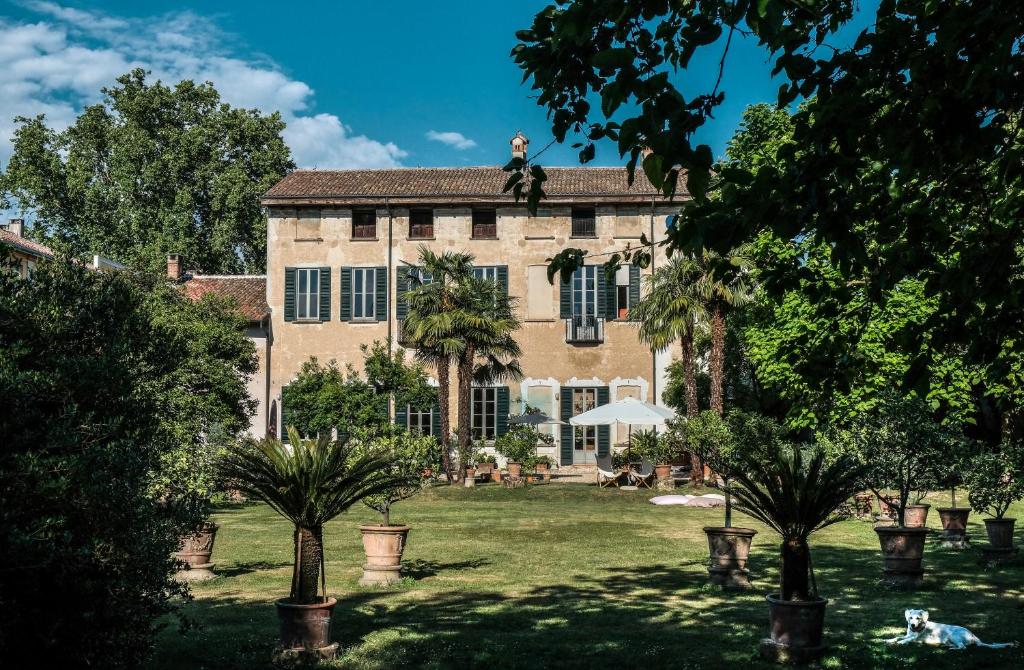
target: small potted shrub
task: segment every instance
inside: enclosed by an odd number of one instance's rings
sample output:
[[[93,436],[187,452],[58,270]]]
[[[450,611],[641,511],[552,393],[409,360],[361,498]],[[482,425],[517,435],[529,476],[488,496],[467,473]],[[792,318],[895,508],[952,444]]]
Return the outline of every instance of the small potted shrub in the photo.
[[[676,442],[664,434],[659,434],[652,430],[640,430],[632,435],[632,450],[635,455],[652,462],[655,466],[656,479],[660,482],[665,482],[671,480],[671,462],[677,456]]]
[[[828,463],[823,449],[815,447],[805,452],[800,446],[766,443],[767,449],[734,472],[736,484],[733,488],[737,508],[763,522],[782,537],[779,593],[768,595],[770,627],[770,636],[761,641],[761,654],[774,660],[804,662],[820,656],[824,649],[822,642],[825,612],[828,601],[819,595],[811,566],[809,539],[811,534],[844,518],[840,511],[862,486],[862,469],[855,459],[845,454]]]
[[[520,477],[524,464],[529,464],[536,456],[536,451],[540,436],[537,430],[530,425],[518,424],[510,427],[508,431],[495,440],[495,448],[507,461],[509,477],[515,479]]]
[[[941,474],[940,484],[951,492],[951,506],[938,508],[943,531],[942,542],[946,547],[961,549],[968,547],[966,532],[971,506],[957,507],[957,488],[962,485],[964,480],[963,475],[965,464],[969,464],[977,453],[978,442],[971,440],[964,440],[963,448],[947,456]]]
[[[549,456],[543,455],[535,458],[534,465],[535,471],[546,480],[551,478],[550,470],[553,464],[552,460]]]
[[[1013,502],[1024,498],[1024,447],[1020,442],[1003,441],[997,448],[980,453],[972,460],[970,468],[965,478],[969,491],[969,500],[973,509],[993,516],[984,519],[989,543],[983,552],[989,560],[999,560],[1007,558],[1017,553],[1013,541],[1015,519],[1004,517]]]
[[[337,599],[327,596],[324,569],[323,526],[362,500],[389,491],[406,481],[392,474],[390,462],[377,456],[356,454],[353,446],[341,440],[335,441],[326,435],[314,440],[302,440],[297,431],[289,427],[290,445],[269,438],[259,442],[243,441],[229,448],[220,465],[221,473],[249,498],[264,502],[293,524],[294,562],[289,597],[275,602],[280,624],[280,659],[311,660],[333,657],[339,645],[331,643],[330,622]]]
[[[401,562],[410,527],[404,524],[391,524],[390,509],[396,503],[414,496],[422,490],[425,484],[423,478],[416,475],[425,469],[437,467],[441,457],[441,449],[435,438],[388,425],[382,434],[374,436],[365,434],[357,438],[363,452],[375,456],[388,463],[388,473],[396,478],[395,486],[363,500],[364,504],[381,514],[381,523],[359,526],[366,559],[359,584],[365,586],[379,586],[397,583],[401,578]]]
[[[704,526],[709,546],[709,574],[711,582],[727,588],[740,589],[750,588],[748,562],[750,547],[757,530],[732,526],[732,499],[729,482],[755,455],[769,449],[779,441],[781,431],[778,426],[766,418],[733,410],[724,418],[712,411],[705,411],[682,424],[674,424],[673,430],[685,430],[685,441],[701,460],[723,479],[725,498],[724,526],[720,527]]]
[[[885,499],[883,491],[889,489],[895,491],[895,497],[887,499],[895,509],[895,526],[881,525],[875,527],[883,557],[885,581],[894,586],[915,587],[921,584],[923,577],[922,562],[927,531],[921,518],[920,506],[914,508],[912,500],[920,500],[920,492],[936,488],[942,460],[957,449],[962,440],[956,431],[935,421],[927,405],[920,398],[886,393],[875,407],[858,415],[847,429],[838,432],[832,444],[838,451],[851,451],[865,468],[867,484],[881,500]]]

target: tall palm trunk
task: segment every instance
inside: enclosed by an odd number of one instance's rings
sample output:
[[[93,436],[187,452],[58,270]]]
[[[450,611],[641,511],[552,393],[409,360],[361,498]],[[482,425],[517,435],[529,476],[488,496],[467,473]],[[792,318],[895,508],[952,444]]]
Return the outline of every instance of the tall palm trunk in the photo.
[[[686,389],[685,394],[687,418],[692,418],[697,416],[699,410],[697,398],[693,336],[692,331],[682,336],[681,341],[681,362],[683,366]],[[691,452],[691,484],[703,484],[704,480],[703,465],[696,453]]]
[[[711,334],[710,371],[711,380],[710,387],[710,408],[720,416],[724,413],[723,398],[724,356],[726,328],[725,307],[721,302],[715,302],[711,309]]]
[[[806,539],[795,537],[784,538],[781,550],[782,556],[780,576],[780,589],[782,600],[810,600],[812,596],[810,580],[810,554]]]
[[[438,362],[437,367],[438,393],[438,403],[439,411],[443,466],[448,481],[453,483],[454,479],[450,450],[450,361],[446,359],[442,362]]]
[[[323,536],[322,527],[310,528],[296,527],[294,537],[296,559],[294,563],[291,593],[291,601],[299,604],[309,604],[320,602],[318,595],[319,584],[321,579],[321,568],[323,560]]]
[[[470,453],[471,435],[471,418],[472,386],[475,351],[469,346],[459,359],[458,370],[458,442],[460,459],[459,466],[459,480],[464,479],[466,468],[465,455]]]

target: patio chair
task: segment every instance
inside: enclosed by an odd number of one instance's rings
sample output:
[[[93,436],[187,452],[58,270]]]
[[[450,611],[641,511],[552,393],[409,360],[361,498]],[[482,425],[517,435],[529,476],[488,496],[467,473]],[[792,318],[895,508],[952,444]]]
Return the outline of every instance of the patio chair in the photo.
[[[643,459],[639,470],[630,470],[631,477],[638,486],[642,485],[652,489],[652,484],[655,478],[655,469],[654,465],[650,460]]]
[[[603,457],[597,457],[596,461],[597,467],[597,482],[599,487],[620,486],[619,481],[625,473],[621,471],[615,471],[612,461],[611,454]]]

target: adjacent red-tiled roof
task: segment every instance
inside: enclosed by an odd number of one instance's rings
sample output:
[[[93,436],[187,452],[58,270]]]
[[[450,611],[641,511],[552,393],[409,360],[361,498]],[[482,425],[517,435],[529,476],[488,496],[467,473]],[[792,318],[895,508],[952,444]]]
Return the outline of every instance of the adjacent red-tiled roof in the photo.
[[[210,293],[235,299],[242,315],[251,321],[259,321],[269,313],[266,297],[266,276],[243,275],[233,276],[228,275],[214,276],[193,275],[185,277],[183,285],[186,293],[192,300],[197,300]]]
[[[515,201],[511,193],[503,193],[503,188],[510,175],[499,167],[469,167],[465,168],[415,168],[336,170],[295,170],[265,193],[263,201],[265,205],[282,204],[297,200],[321,200],[330,202],[381,201],[386,196],[392,199],[410,201],[421,199],[428,201],[449,200],[455,202],[460,200],[506,202]],[[547,178],[544,189],[549,200],[592,198],[612,202],[648,201],[659,194],[640,170],[636,171],[634,184],[629,185],[626,168],[622,167],[545,167]]]
[[[53,251],[48,247],[32,240],[17,235],[5,229],[0,229],[0,243],[5,243],[23,252],[40,257],[47,258],[53,258]]]

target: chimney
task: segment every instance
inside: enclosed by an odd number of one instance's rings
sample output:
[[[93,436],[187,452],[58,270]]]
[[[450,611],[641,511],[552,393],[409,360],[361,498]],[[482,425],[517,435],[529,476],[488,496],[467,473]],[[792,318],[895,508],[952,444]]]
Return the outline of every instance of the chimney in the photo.
[[[7,230],[15,235],[19,237],[24,237],[24,220],[20,218],[11,218],[7,226]]]
[[[512,149],[512,155],[514,159],[521,159],[525,161],[527,154],[527,149],[529,142],[528,138],[520,131],[517,130],[510,142]]]
[[[181,256],[178,254],[169,254],[167,258],[167,274],[168,278],[176,280],[180,279],[182,274],[182,269]]]

